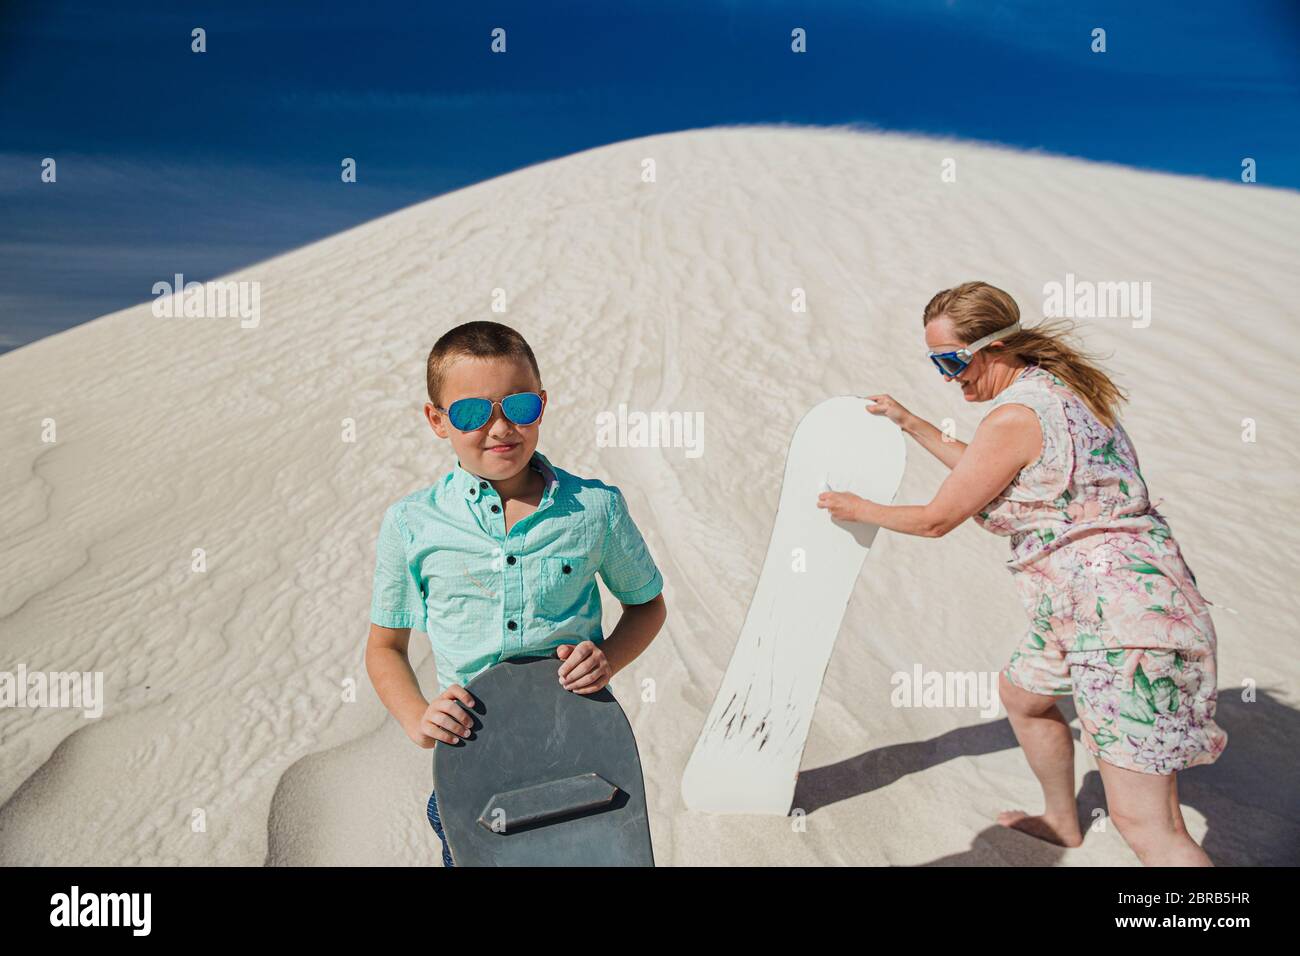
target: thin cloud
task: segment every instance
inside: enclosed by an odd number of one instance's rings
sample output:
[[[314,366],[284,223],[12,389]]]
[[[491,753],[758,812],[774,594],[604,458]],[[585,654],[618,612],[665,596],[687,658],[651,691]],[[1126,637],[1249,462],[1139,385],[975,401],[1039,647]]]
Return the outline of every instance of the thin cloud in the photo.
[[[350,91],[292,92],[279,96],[280,105],[289,110],[308,109],[327,112],[348,111],[365,112],[438,113],[492,109],[554,107],[594,99],[597,95],[592,89],[571,92],[545,91],[478,91],[457,93],[392,92],[384,91]]]

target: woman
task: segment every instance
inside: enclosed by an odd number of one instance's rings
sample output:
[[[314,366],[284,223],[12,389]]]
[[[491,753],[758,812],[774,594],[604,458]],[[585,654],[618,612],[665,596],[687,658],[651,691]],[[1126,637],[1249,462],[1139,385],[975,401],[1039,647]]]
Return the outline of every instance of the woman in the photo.
[[[1031,624],[1000,677],[1000,695],[1017,738],[1044,792],[1045,813],[1003,812],[997,822],[1059,845],[1078,846],[1083,842],[1075,802],[1072,734],[1054,699],[1072,692],[1085,744],[1098,760],[1111,818],[1139,859],[1146,865],[1213,865],[1184,826],[1176,790],[1176,771],[1217,759],[1228,737],[1213,721],[1216,697],[1216,636],[1208,608],[1163,516],[1151,504],[1135,451],[1115,412],[1125,398],[1108,376],[1049,324],[1021,330],[1017,305],[1008,294],[983,282],[971,282],[937,294],[924,310],[923,322],[930,359],[948,381],[958,381],[966,402],[994,401],[969,445],[948,438],[886,395],[871,396],[870,412],[888,417],[952,470],[932,501],[925,506],[887,506],[846,493],[824,493],[818,501],[833,517],[939,538],[970,517],[995,534],[1010,536],[1012,559],[1008,562]]]

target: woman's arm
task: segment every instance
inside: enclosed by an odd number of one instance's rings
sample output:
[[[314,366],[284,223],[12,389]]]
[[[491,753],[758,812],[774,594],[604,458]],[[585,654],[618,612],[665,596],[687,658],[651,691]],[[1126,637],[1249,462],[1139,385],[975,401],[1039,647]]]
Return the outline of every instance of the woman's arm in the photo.
[[[865,396],[872,403],[867,406],[867,411],[878,416],[885,416],[907,434],[911,435],[921,446],[931,453],[950,469],[954,468],[967,447],[966,443],[947,437],[936,427],[908,410],[888,394]]]
[[[972,440],[931,502],[925,505],[885,505],[863,499],[850,493],[823,492],[817,505],[828,509],[834,518],[872,524],[898,532],[928,537],[941,537],[978,512],[1010,484],[1020,470],[1037,459],[1042,448],[1042,434],[1036,413],[1022,405],[1009,403],[994,410],[981,422]]]
[[[923,448],[931,453],[950,469],[954,469],[967,448],[967,444],[954,438],[949,438],[937,427],[915,415],[911,415],[901,426],[902,430],[913,437]]]

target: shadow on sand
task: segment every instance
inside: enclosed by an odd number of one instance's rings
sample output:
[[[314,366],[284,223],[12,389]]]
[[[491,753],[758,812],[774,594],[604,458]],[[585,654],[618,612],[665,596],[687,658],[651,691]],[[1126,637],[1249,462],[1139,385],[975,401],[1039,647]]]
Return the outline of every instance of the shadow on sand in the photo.
[[[1300,737],[1300,713],[1264,689],[1257,690],[1257,700],[1243,701],[1241,688],[1220,688],[1215,719],[1230,735],[1226,749],[1214,764],[1179,773],[1178,786],[1181,804],[1202,814],[1208,823],[1202,847],[1217,865],[1258,866],[1300,864],[1300,768],[1296,742]],[[885,787],[907,775],[930,769],[958,756],[975,756],[1018,747],[1007,719],[960,728],[928,740],[882,747],[832,765],[800,773],[793,804],[811,814],[822,807]],[[1010,857],[1035,865],[1053,865],[1067,851],[993,824],[976,836],[969,850],[932,860],[927,866],[985,865]],[[1087,772],[1079,794],[1080,822],[1087,842],[1094,809],[1107,806],[1098,770]],[[1067,696],[1059,703],[1068,721],[1076,719],[1072,701]],[[1042,808],[1036,805],[1023,807],[1032,814]]]

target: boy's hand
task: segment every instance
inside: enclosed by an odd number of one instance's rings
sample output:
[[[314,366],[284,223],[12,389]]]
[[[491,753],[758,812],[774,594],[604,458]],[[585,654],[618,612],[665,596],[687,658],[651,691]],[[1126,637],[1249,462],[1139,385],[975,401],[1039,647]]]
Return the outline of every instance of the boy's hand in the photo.
[[[565,689],[580,694],[589,694],[596,693],[607,685],[612,677],[612,669],[603,651],[591,641],[584,641],[576,645],[562,645],[557,648],[557,655],[563,662],[558,672],[560,682]]]
[[[453,684],[431,702],[421,718],[418,729],[419,734],[425,739],[455,745],[472,731],[472,717],[468,708],[475,706],[475,700],[461,685]],[[422,746],[428,746],[417,739]]]

